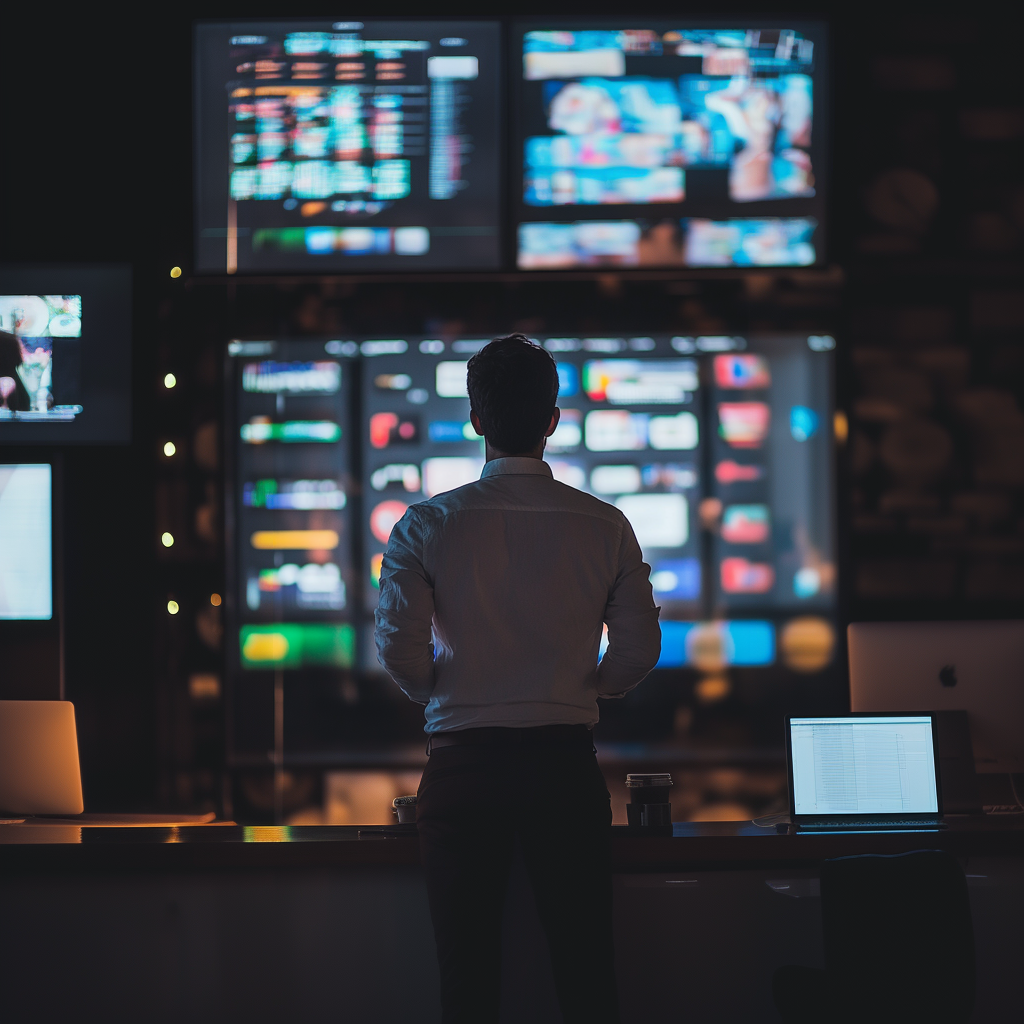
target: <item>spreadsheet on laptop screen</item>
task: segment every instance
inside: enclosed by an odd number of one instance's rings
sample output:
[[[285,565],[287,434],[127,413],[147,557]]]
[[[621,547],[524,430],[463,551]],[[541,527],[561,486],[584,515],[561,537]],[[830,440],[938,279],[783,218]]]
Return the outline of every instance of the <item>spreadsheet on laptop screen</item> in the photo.
[[[938,809],[931,717],[927,716],[883,716],[867,718],[790,718],[794,813],[800,815],[869,814],[935,814]]]

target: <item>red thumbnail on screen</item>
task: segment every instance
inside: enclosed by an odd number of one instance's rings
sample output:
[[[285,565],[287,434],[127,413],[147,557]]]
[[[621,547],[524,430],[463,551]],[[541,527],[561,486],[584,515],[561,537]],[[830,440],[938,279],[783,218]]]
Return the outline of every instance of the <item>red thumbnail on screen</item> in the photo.
[[[768,432],[770,424],[770,407],[764,402],[740,402],[738,403],[720,403],[718,407],[720,424],[719,431],[724,440],[734,448],[753,448],[760,447]]]
[[[714,370],[716,385],[721,388],[738,389],[746,389],[765,388],[770,386],[771,380],[768,362],[763,356],[748,354],[725,354],[714,357]]]
[[[722,591],[731,594],[761,594],[770,591],[774,585],[774,569],[770,564],[751,562],[741,557],[730,557],[722,560],[720,567]]]

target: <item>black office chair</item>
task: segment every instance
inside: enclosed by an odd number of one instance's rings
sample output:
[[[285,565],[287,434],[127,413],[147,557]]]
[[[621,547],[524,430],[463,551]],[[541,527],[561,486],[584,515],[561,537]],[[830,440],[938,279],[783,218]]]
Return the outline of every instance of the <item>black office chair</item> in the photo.
[[[971,1018],[975,995],[975,966],[973,932],[966,881],[960,865],[950,854],[933,849],[892,856],[868,855],[825,860],[820,871],[825,970],[793,966],[778,968],[773,979],[773,996],[786,1024],[810,1022],[966,1024]]]

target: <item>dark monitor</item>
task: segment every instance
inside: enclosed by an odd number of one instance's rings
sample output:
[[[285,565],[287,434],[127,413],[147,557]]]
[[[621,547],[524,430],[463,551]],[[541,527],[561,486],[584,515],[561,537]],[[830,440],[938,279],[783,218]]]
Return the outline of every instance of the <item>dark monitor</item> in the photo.
[[[0,270],[0,444],[128,443],[131,438],[131,270],[126,267],[7,267]]]
[[[249,21],[198,25],[195,40],[196,267],[209,272],[324,272],[498,269],[500,262],[501,45],[498,21],[378,20]]]
[[[824,263],[827,168],[827,28],[822,22],[784,22],[756,18],[701,21],[682,18],[534,19],[517,22],[510,42],[514,103],[512,184],[517,223],[517,265],[521,269],[664,267],[757,267],[808,266]]]

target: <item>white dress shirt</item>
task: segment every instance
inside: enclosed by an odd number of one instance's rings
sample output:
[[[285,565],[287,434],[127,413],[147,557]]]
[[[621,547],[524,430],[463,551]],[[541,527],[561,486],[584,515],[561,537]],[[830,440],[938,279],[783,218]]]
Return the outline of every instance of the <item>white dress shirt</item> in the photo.
[[[528,727],[558,724],[596,724],[599,717],[597,697],[622,697],[646,676],[660,657],[661,635],[649,575],[631,526],[618,508],[554,480],[549,466],[536,458],[516,457],[488,461],[479,480],[410,507],[392,532],[382,564],[375,638],[381,663],[411,700],[425,704],[427,733],[493,726]],[[598,665],[603,623],[608,627],[608,649]]]

